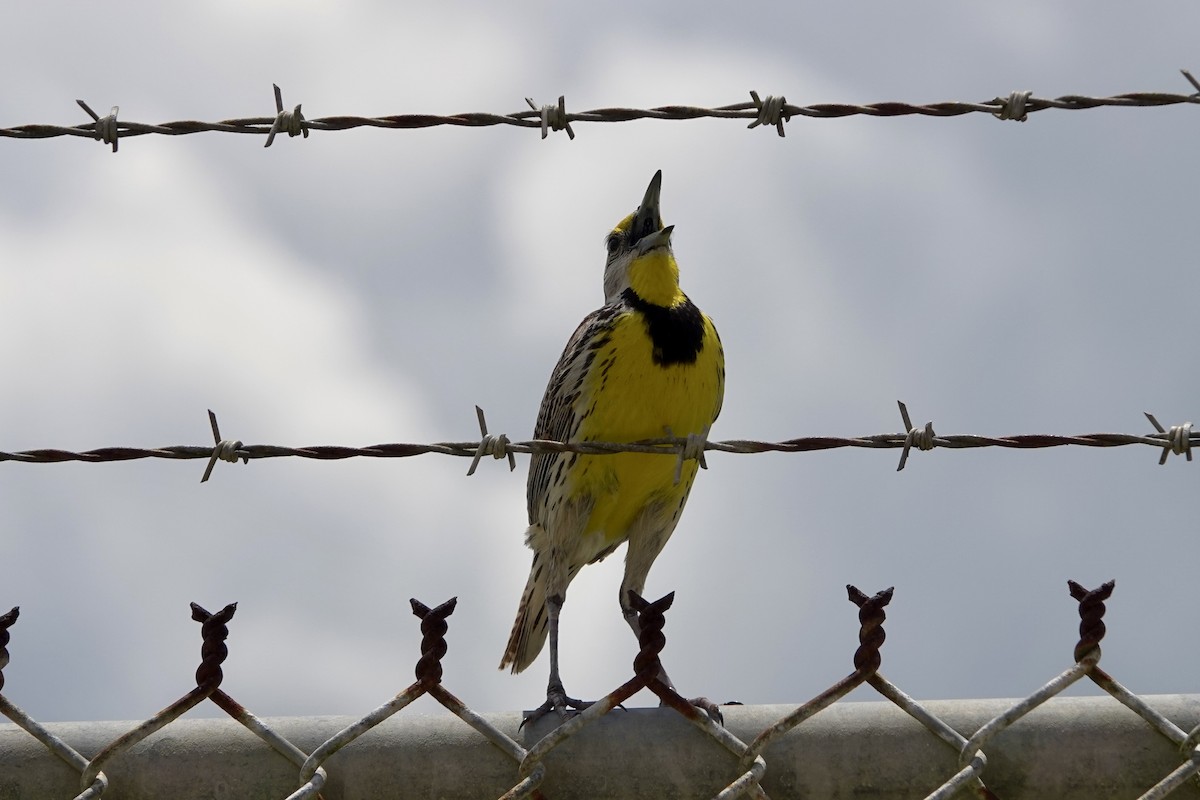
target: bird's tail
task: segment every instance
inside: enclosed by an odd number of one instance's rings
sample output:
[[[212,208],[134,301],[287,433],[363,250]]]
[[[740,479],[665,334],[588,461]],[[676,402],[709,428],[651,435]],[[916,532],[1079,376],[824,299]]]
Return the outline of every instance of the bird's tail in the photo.
[[[537,657],[544,645],[548,631],[546,600],[546,577],[541,553],[535,551],[530,574],[519,605],[515,622],[499,668],[511,667],[511,673],[519,673],[528,667]]]

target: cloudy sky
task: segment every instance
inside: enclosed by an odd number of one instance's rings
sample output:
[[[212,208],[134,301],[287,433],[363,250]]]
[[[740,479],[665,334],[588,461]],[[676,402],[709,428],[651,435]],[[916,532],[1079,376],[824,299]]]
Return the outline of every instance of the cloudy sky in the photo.
[[[603,235],[637,204],[657,168],[686,292],[716,320],[726,346],[729,387],[714,439],[876,434],[900,431],[897,399],[943,434],[1149,432],[1143,410],[1171,426],[1199,414],[1193,314],[1200,110],[1183,107],[1039,112],[1023,125],[989,117],[792,120],[786,139],[732,120],[575,125],[576,139],[519,128],[316,131],[307,140],[212,134],[124,139],[117,154],[89,139],[0,140],[0,450],[211,444],[205,408],[217,411],[224,435],[260,445],[364,444],[477,439],[474,404],[485,408],[492,431],[528,439],[546,379],[574,325],[602,301]],[[0,31],[0,125],[87,122],[74,99],[142,123],[270,115],[273,82],[309,116],[517,111],[565,93],[569,108],[740,103],[752,89],[797,103],[984,100],[1025,88],[1041,97],[1191,90],[1177,69],[1198,68],[1195,4],[1040,3],[742,4],[725,9],[676,2],[598,6],[275,2],[184,5],[115,0],[101,5],[21,4]],[[526,576],[524,474],[489,460],[468,480],[466,460],[432,455],[414,459],[222,463],[203,486],[201,461],[0,466],[1,608],[20,605],[4,692],[38,720],[143,719],[188,689],[201,642],[187,602],[215,609],[237,600],[224,688],[258,715],[363,714],[409,683],[420,639],[408,597],[434,604],[456,595],[445,684],[478,711],[529,709],[543,699],[546,656],[517,678],[496,670]],[[1199,466],[1135,448],[917,452],[898,474],[896,450],[710,456],[679,529],[649,577],[650,597],[676,590],[665,657],[682,692],[753,703],[801,703],[849,671],[858,630],[844,584],[872,592],[895,585],[882,671],[917,698],[1023,697],[1069,664],[1079,619],[1065,582],[1117,580],[1102,664],[1137,693],[1196,692],[1197,640],[1178,632],[1191,621],[1199,541],[1191,500]],[[571,694],[595,698],[626,679],[636,647],[616,608],[617,556],[576,579],[563,616],[562,672]]]

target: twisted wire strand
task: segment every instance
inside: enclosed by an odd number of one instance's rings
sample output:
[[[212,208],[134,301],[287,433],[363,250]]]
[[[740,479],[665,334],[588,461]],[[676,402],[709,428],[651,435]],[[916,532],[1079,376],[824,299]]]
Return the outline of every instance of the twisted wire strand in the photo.
[[[1200,103],[1200,88],[1187,70],[1180,71],[1199,90],[1195,93],[1134,92],[1107,96],[1064,95],[1054,98],[1032,97],[1030,92],[1015,92],[983,102],[952,101],[917,104],[892,100],[865,104],[842,103],[788,104],[781,95],[763,100],[753,91],[751,100],[714,107],[681,104],[648,108],[608,107],[576,112],[567,111],[563,96],[556,106],[538,106],[527,97],[529,109],[506,114],[471,112],[447,115],[407,113],[379,116],[338,115],[306,119],[300,112],[300,105],[286,112],[276,86],[276,115],[233,118],[212,122],[187,119],[151,124],[116,118],[116,107],[103,119],[82,101],[77,101],[94,120],[79,125],[25,124],[0,128],[0,138],[37,139],[71,136],[100,140],[116,149],[117,139],[153,134],[172,136],[209,132],[263,135],[273,139],[278,132],[307,136],[309,131],[341,131],[359,128],[412,129],[442,126],[469,127],[515,126],[540,130],[544,137],[548,126],[555,131],[564,130],[574,139],[571,123],[610,123],[649,119],[678,121],[710,118],[751,120],[751,127],[775,128],[783,135],[783,121],[796,116],[825,119],[859,115],[877,117],[909,116],[950,117],[979,113],[1005,120],[1025,121],[1031,113],[1052,109],[1077,111],[1106,107],[1154,107]]]
[[[474,459],[486,442],[476,441],[416,443],[388,443],[365,446],[319,445],[296,447],[265,444],[245,444],[229,452],[237,458],[247,460],[292,457],[320,460],[339,460],[358,457],[393,458],[438,454]],[[932,443],[938,448],[967,449],[994,447],[1014,449],[1038,449],[1068,446],[1100,448],[1147,445],[1160,449],[1171,447],[1171,438],[1165,434],[1092,433],[1079,435],[1023,434],[998,437],[968,434],[935,436]],[[179,460],[208,459],[226,449],[218,446],[177,445],[149,448],[124,446],[104,447],[80,451],[51,448],[41,448],[9,452],[0,450],[0,462],[37,463],[43,464],[69,462],[104,463],[152,458]],[[703,442],[703,450],[742,454],[756,454],[772,452],[797,453],[845,448],[902,449],[910,439],[907,433],[887,433],[856,437],[820,436],[802,437],[779,441],[740,439]],[[664,437],[629,443],[603,442],[566,442],[546,440],[507,441],[502,455],[563,452],[597,455],[621,453],[655,453],[678,456],[689,447],[689,439],[681,437]],[[1200,444],[1200,432],[1189,432],[1188,439],[1192,444]]]

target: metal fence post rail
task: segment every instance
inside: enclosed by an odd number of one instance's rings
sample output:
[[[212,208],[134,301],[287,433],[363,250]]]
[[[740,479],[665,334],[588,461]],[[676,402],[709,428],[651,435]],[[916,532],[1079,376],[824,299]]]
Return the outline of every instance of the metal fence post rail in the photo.
[[[412,600],[413,614],[420,618],[421,655],[414,669],[416,681],[364,716],[259,719],[221,688],[233,603],[213,614],[192,603],[191,616],[201,624],[201,663],[187,692],[146,721],[40,724],[11,700],[3,678],[19,610],[0,615],[0,691],[0,713],[13,723],[0,724],[0,800],[23,798],[256,798],[350,800],[373,798],[613,798],[954,798],[1200,798],[1200,695],[1137,696],[1100,667],[1105,607],[1115,588],[1111,581],[1091,590],[1069,581],[1081,622],[1069,667],[1022,699],[917,701],[880,673],[890,588],[870,596],[849,585],[849,600],[858,607],[859,644],[852,657],[853,670],[804,704],[781,706],[728,706],[706,713],[659,680],[666,619],[674,594],[649,602],[634,596],[641,635],[632,678],[568,721],[549,715],[526,725],[518,712],[479,715],[441,684],[454,598],[433,608]],[[426,715],[401,712],[420,695],[429,695],[451,713]],[[186,710],[209,700],[225,712],[228,719],[179,719]],[[1060,697],[1060,692],[1085,677],[1106,694],[1099,697]],[[661,699],[661,707],[616,709],[643,687]],[[837,702],[856,686],[872,686],[884,702]]]
[[[1074,799],[1136,798],[1182,762],[1177,750],[1154,736],[1143,722],[1108,697],[1058,697],[995,739],[988,751],[987,785],[997,797]],[[957,753],[938,744],[914,719],[888,702],[846,702],[833,705],[778,739],[764,753],[768,768],[760,783],[771,798],[922,798],[956,770]],[[668,708],[635,708],[609,715],[568,740],[547,757],[543,795],[554,800],[622,798],[711,798],[732,778],[737,760]],[[378,798],[498,798],[516,782],[516,764],[469,727],[448,714],[399,716],[371,731],[324,763],[329,776],[320,793],[326,800]],[[281,800],[296,788],[297,769],[232,720],[182,719],[107,764],[112,795],[126,800],[228,798]],[[78,792],[79,775],[16,725],[0,725],[0,799],[71,798]],[[954,700],[922,703],[929,710],[959,732],[972,732],[1013,704],[1012,700]],[[308,753],[358,719],[347,717],[268,719],[270,728]],[[135,722],[48,723],[45,728],[83,754],[95,754]],[[724,708],[727,728],[745,742],[792,710],[793,706],[749,706]],[[1165,695],[1142,699],[1184,728],[1200,724],[1200,696]],[[482,715],[491,724],[529,748],[545,730],[517,733],[520,713]],[[1200,790],[1188,782],[1170,797],[1200,798]]]

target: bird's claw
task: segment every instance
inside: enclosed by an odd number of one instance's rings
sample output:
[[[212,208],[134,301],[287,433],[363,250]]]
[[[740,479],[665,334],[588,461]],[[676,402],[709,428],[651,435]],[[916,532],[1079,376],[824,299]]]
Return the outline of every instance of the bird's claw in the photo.
[[[689,704],[704,710],[712,721],[719,725],[723,726],[724,722],[723,715],[718,704],[705,697],[702,696],[688,699]]]
[[[533,723],[552,712],[556,713],[561,719],[566,720],[592,705],[593,701],[584,701],[567,696],[563,689],[552,687],[547,692],[547,697],[545,702],[537,708],[526,712],[523,720],[518,730],[529,724]]]

